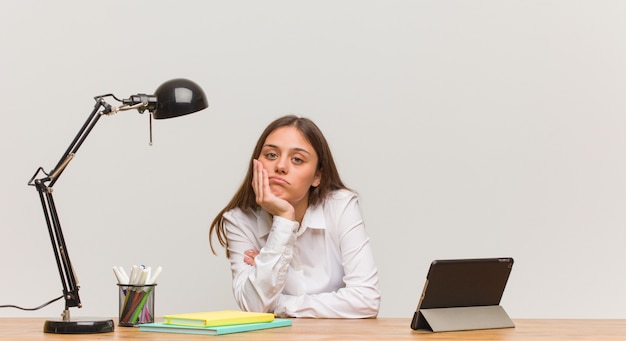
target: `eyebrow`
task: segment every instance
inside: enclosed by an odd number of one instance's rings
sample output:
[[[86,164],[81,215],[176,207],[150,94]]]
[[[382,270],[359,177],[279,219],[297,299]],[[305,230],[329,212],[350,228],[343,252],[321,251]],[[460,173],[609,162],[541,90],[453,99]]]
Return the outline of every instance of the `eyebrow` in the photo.
[[[311,155],[311,153],[305,149],[304,148],[297,147],[289,149],[298,152],[302,152]],[[265,147],[263,148],[268,147],[276,149],[280,149],[279,147],[273,144],[266,144],[262,146]]]

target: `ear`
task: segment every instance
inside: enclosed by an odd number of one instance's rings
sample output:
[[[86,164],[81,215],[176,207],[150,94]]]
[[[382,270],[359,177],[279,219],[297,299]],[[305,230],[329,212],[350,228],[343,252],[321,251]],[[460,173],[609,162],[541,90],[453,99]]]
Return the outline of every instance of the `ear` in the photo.
[[[320,185],[321,181],[321,174],[319,170],[317,170],[312,183],[312,187],[318,187]]]

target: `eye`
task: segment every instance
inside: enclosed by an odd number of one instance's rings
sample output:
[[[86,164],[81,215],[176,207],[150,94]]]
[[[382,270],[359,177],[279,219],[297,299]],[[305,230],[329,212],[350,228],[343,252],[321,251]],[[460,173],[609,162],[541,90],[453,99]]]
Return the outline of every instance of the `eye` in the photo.
[[[305,161],[304,160],[298,157],[295,157],[293,158],[292,159],[295,164],[301,164]]]
[[[265,157],[268,159],[273,160],[277,158],[278,157],[276,153],[270,152],[269,152],[265,154]]]

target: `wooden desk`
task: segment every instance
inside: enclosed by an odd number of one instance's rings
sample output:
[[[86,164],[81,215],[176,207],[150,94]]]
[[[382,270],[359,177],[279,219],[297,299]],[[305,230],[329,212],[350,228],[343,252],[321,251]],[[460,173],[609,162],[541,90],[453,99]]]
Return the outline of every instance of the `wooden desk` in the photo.
[[[317,340],[336,340],[341,341],[364,340],[464,340],[521,340],[525,341],[542,340],[593,340],[597,341],[614,340],[626,340],[626,320],[601,320],[517,319],[515,328],[439,333],[430,333],[410,330],[410,319],[396,318],[386,318],[362,320],[298,319],[293,319],[293,326],[266,330],[216,336],[139,332],[137,328],[116,326],[113,333],[73,335],[46,334],[42,332],[45,319],[23,318],[0,318],[0,340],[108,340],[123,340],[127,339],[148,340],[209,340],[213,338],[220,340],[294,340],[298,341]]]

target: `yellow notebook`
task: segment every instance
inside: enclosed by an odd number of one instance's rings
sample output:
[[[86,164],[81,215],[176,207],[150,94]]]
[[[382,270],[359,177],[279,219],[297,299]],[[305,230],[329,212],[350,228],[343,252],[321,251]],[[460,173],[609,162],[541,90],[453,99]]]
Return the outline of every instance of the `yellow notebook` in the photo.
[[[222,310],[224,311],[202,312],[164,315],[163,324],[186,326],[210,327],[243,324],[269,322],[273,321],[275,317],[273,313],[264,313],[250,312],[231,310]]]

